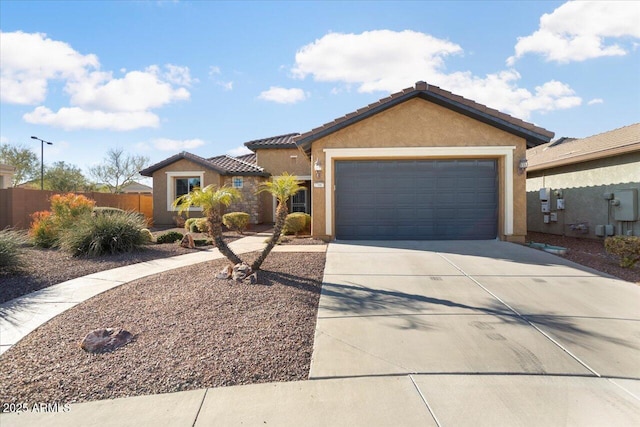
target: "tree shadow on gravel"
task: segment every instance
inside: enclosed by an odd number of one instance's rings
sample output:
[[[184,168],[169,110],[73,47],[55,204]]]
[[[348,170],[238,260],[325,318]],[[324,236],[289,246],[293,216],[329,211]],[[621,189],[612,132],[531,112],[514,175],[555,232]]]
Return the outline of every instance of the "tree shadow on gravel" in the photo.
[[[286,273],[278,272],[267,270],[261,270],[258,274],[258,281],[257,285],[270,286],[279,284],[315,294],[321,294],[322,281],[298,276]]]

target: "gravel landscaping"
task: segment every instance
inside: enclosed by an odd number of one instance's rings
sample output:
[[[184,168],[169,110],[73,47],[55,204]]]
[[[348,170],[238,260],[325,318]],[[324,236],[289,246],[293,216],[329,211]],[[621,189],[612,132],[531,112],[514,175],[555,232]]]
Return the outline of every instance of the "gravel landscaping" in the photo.
[[[272,253],[265,262],[258,285],[215,279],[215,274],[228,262],[223,259],[174,270],[135,281],[110,290],[67,311],[45,324],[0,356],[0,401],[32,404],[36,402],[67,403],[231,385],[307,379],[312,351],[316,316],[325,259],[324,253]],[[135,334],[133,342],[111,353],[89,354],[79,348],[78,343],[89,331],[103,327],[121,327]],[[256,253],[243,256],[250,260]]]
[[[586,239],[548,234],[544,233],[530,232],[527,237],[527,242],[547,243],[551,245],[564,247],[569,249],[568,253],[562,257],[569,260],[633,283],[640,284],[640,265],[637,265],[633,268],[626,268],[620,267],[617,258],[609,254],[605,251],[603,241],[599,240]]]

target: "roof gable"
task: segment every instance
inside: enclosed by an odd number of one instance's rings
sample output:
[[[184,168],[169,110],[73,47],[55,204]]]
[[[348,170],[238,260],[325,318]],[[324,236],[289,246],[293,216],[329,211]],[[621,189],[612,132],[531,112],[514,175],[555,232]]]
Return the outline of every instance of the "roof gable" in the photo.
[[[235,158],[231,156],[224,155],[206,159],[188,152],[181,152],[140,171],[140,175],[151,177],[154,172],[180,160],[185,159],[193,162],[209,170],[212,170],[221,175],[242,175],[246,176],[250,175],[265,176],[269,176],[269,173],[265,172],[264,169],[250,162],[250,156],[243,159]]]
[[[581,139],[569,138],[564,138],[545,144],[527,150],[528,171],[533,171],[604,158],[631,152],[640,151],[640,122],[627,126]]]
[[[554,133],[537,126],[473,101],[444,90],[436,86],[431,86],[424,82],[417,82],[415,88],[408,88],[400,92],[391,95],[367,106],[332,121],[294,138],[296,144],[309,155],[314,141],[337,131],[416,97],[439,105],[526,139],[527,146],[531,147],[550,141]]]

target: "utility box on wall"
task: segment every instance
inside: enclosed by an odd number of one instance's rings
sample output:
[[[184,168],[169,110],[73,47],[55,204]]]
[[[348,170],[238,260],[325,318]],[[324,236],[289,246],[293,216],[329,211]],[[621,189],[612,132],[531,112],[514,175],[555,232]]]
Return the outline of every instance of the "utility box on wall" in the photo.
[[[611,200],[613,209],[613,213],[615,221],[629,221],[633,222],[638,220],[638,189],[626,189],[624,190],[615,191],[613,200]]]

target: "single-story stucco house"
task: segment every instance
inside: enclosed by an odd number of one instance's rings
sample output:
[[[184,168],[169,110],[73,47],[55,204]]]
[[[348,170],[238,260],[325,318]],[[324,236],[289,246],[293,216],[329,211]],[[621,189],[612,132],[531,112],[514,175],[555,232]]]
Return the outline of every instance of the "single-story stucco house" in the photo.
[[[527,231],[524,162],[527,148],[550,142],[554,133],[424,82],[415,85],[303,134],[289,134],[245,143],[254,153],[241,157],[219,156],[206,159],[186,152],[179,153],[142,171],[141,175],[153,177],[154,199],[154,220],[157,225],[170,224],[175,213],[171,201],[198,185],[232,185],[242,190],[243,202],[229,208],[250,213],[252,223],[273,222],[274,199],[264,194],[255,195],[255,190],[261,182],[286,172],[296,175],[307,189],[292,201],[291,210],[312,213],[312,236],[327,240],[340,239],[407,239],[411,240],[494,239],[523,242]]]
[[[531,148],[527,152],[528,163],[527,180],[528,230],[553,234],[592,238],[601,238],[611,235],[640,235],[640,122],[628,126],[584,138],[563,138]]]

